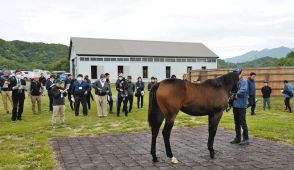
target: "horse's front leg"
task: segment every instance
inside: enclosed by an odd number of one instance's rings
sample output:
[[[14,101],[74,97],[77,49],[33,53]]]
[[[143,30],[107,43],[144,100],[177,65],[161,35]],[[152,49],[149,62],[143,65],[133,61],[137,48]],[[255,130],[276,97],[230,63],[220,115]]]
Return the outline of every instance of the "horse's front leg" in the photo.
[[[220,113],[212,114],[211,114],[208,116],[209,120],[209,131],[208,144],[207,142],[208,149],[210,153],[210,157],[213,158],[215,157],[215,152],[213,147],[215,135],[216,135],[217,128],[220,120],[222,116],[223,112],[218,112]]]

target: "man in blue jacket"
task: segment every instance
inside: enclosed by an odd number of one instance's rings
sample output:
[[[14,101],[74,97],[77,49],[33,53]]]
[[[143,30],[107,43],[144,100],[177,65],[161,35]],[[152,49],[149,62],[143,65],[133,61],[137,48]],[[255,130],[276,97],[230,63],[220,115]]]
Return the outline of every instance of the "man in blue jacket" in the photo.
[[[257,73],[252,72],[251,71],[250,76],[247,81],[248,83],[249,98],[248,99],[249,105],[247,106],[251,107],[251,115],[255,115],[256,99],[256,90],[255,79],[254,81],[256,74]]]
[[[233,71],[239,73],[239,78],[240,78],[237,86],[238,90],[236,94],[236,97],[233,103],[233,110],[235,126],[236,135],[235,139],[230,143],[233,144],[247,145],[249,144],[248,129],[246,121],[246,112],[248,97],[248,85],[247,81],[243,78],[242,69],[238,68],[237,68]],[[243,130],[243,139],[241,142],[241,126]]]
[[[86,116],[88,115],[87,103],[86,96],[88,92],[88,89],[89,87],[87,82],[83,80],[83,75],[81,74],[80,73],[77,77],[76,81],[73,84],[72,91],[71,95],[72,94],[71,98],[75,98],[73,99],[74,101],[75,115],[78,116],[79,116],[79,111],[80,103],[82,103],[83,109],[83,115]]]
[[[289,84],[288,80],[284,80],[284,89],[280,91],[284,94],[285,101],[284,99],[285,105],[285,110],[289,110],[290,113],[292,113],[290,102],[290,100],[293,96],[293,88],[291,84]]]

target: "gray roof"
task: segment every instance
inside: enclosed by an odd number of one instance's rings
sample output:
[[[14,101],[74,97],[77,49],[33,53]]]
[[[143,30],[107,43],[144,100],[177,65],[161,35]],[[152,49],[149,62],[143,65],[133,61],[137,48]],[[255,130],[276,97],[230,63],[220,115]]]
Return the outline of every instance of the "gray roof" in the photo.
[[[71,47],[73,47],[77,55],[104,55],[127,56],[151,56],[156,57],[154,56],[175,57],[179,56],[190,57],[210,57],[217,58],[218,56],[204,45],[205,44],[199,43],[175,42],[151,41],[130,40],[110,39],[87,38],[71,37]]]

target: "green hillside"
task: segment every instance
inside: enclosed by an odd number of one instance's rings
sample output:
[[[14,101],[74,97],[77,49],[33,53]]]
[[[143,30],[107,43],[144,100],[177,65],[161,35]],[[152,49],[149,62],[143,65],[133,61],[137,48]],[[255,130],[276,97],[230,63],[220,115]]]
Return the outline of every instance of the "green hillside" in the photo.
[[[21,41],[15,40],[17,41],[7,41],[0,39],[0,68],[18,69],[29,70],[35,69],[56,70],[69,70],[68,53],[68,46],[60,44],[56,44],[34,43]]]

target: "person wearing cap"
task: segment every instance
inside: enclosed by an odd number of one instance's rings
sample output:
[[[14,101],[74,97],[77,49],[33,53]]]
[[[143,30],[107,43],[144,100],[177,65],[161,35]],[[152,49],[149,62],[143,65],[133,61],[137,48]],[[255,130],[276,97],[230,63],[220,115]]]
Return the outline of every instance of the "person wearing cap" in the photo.
[[[248,100],[249,104],[248,107],[251,107],[251,115],[255,115],[256,99],[256,88],[255,79],[254,81],[256,74],[257,73],[252,72],[251,71],[250,76],[247,80],[248,84],[249,97]]]
[[[60,116],[60,122],[62,127],[65,127],[65,98],[67,94],[67,90],[64,87],[64,82],[60,81],[62,80],[57,80],[54,87],[52,87],[53,105],[52,123],[52,128],[56,129],[56,117],[59,112]]]
[[[8,113],[9,115],[8,102],[7,103],[8,99],[12,107],[12,87],[10,81],[11,81],[10,74],[9,70],[8,69],[4,69],[3,71],[3,75],[1,75],[0,79],[0,83],[2,99],[4,107],[4,109],[7,115]]]
[[[91,107],[91,98],[93,102],[94,100],[93,96],[91,92],[92,88],[91,85],[92,85],[91,81],[88,76],[87,74],[84,79],[85,82],[86,80],[86,84],[87,83],[89,88],[88,89],[86,97],[88,108],[90,111]]]
[[[84,75],[80,74],[78,75],[76,80],[73,84],[71,95],[71,99],[74,101],[75,105],[75,115],[78,116],[79,116],[79,111],[80,103],[82,104],[83,108],[83,115],[86,116],[88,115],[88,111],[87,106],[86,96],[88,92],[89,87],[87,83],[83,80],[83,76]]]
[[[100,79],[96,81],[92,84],[92,86],[95,90],[95,97],[97,108],[97,115],[100,117],[106,117],[108,115],[107,106],[107,95],[111,94],[111,90],[110,83],[109,85],[106,81],[106,76],[103,74],[101,74],[100,77]]]
[[[110,113],[114,113],[112,111],[113,106],[113,102],[112,93],[109,93],[107,97],[107,100],[109,105],[109,109]],[[110,85],[108,86],[111,87],[110,78],[110,74],[109,73],[105,73],[106,78],[106,82]]]
[[[148,83],[148,91],[150,91],[152,87],[156,84],[155,79],[155,77],[151,77],[151,82]]]
[[[127,79],[127,88],[128,86],[127,91],[127,103],[129,103],[129,107],[128,111],[130,112],[132,111],[133,101],[135,89],[135,85],[132,81],[132,76],[128,76]]]
[[[119,80],[116,85],[116,89],[118,93],[117,94],[117,115],[119,118],[120,114],[121,103],[123,103],[123,107],[122,111],[124,112],[126,117],[128,116],[127,103],[127,95],[128,97],[127,90],[128,90],[127,83],[125,79],[121,74],[119,77]]]
[[[241,68],[237,68],[233,71],[239,73],[239,81],[237,85],[237,90],[236,97],[233,101],[233,113],[234,117],[235,129],[236,135],[233,141],[229,142],[232,144],[248,145],[249,143],[248,129],[246,121],[246,111],[248,99],[248,84],[246,80],[243,77],[242,69]],[[243,130],[243,139],[241,142],[241,127]]]
[[[264,85],[261,89],[262,94],[263,98],[263,107],[264,111],[266,108],[266,104],[268,107],[269,110],[270,108],[270,98],[272,91],[271,87],[268,85],[268,81],[264,81]]]
[[[20,70],[16,70],[15,72],[15,76],[12,79],[10,83],[11,83],[12,89],[13,110],[12,113],[12,121],[21,120],[22,120],[22,116],[24,104],[25,96],[26,85],[26,81],[23,78],[22,74]]]
[[[141,77],[139,77],[137,78],[136,87],[136,91],[135,95],[137,98],[137,108],[139,109],[140,107],[143,108],[144,94],[144,90],[145,86],[144,82],[143,82]]]
[[[52,88],[55,84],[54,85],[56,77],[56,76],[52,74],[51,76],[50,74],[50,76],[46,83],[46,88],[48,93],[49,101],[49,109],[52,114],[53,110],[53,101]]]
[[[284,89],[280,91],[284,94],[284,97],[285,108],[286,112],[288,110],[291,114],[292,112],[290,102],[290,100],[293,96],[293,86],[287,81],[289,80],[284,80]]]
[[[176,75],[173,74],[171,77],[171,79],[176,79]]]
[[[68,100],[70,103],[70,107],[73,112],[74,109],[74,103],[71,98],[72,93],[71,95],[73,84],[76,80],[74,79],[73,78],[72,74],[68,74],[67,79],[65,81],[65,86],[67,90],[68,94],[67,97],[68,95]]]
[[[32,108],[33,115],[34,114],[36,114],[35,105],[36,101],[37,102],[38,108],[38,113],[41,113],[41,98],[43,91],[43,87],[41,81],[38,79],[41,77],[36,76],[32,78],[29,88],[28,93],[29,96],[31,96]]]

